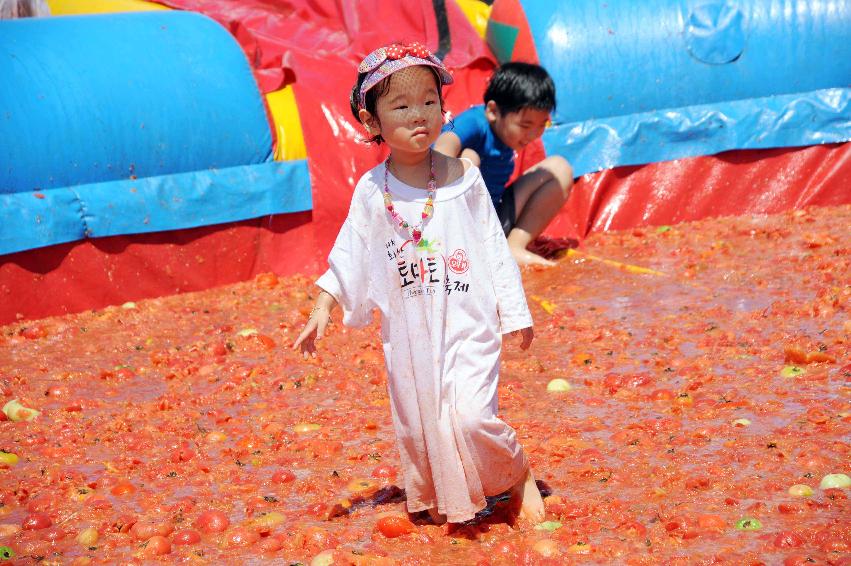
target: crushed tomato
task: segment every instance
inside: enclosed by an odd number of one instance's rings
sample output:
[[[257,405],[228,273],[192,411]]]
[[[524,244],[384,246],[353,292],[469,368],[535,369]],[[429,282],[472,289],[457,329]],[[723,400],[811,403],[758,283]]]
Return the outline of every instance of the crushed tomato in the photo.
[[[139,301],[101,310],[0,327],[0,395],[41,413],[31,421],[0,420],[0,450],[11,454],[0,467],[0,545],[18,557],[68,563],[128,563],[150,559],[210,563],[309,562],[314,557],[354,564],[598,564],[777,563],[850,563],[847,489],[818,489],[825,474],[850,472],[849,341],[851,337],[851,206],[840,206],[761,216],[712,219],[669,227],[597,234],[553,269],[524,271],[537,337],[528,353],[506,339],[500,385],[500,415],[516,429],[546,495],[548,528],[507,524],[504,499],[493,501],[488,513],[470,525],[434,526],[422,514],[406,518],[400,466],[395,448],[377,323],[366,329],[344,329],[336,318],[316,360],[305,361],[288,348],[301,328],[316,293],[310,278],[263,275],[255,280],[203,292]],[[604,258],[661,272],[645,274],[593,259]],[[571,383],[570,391],[547,392],[547,384],[558,377]],[[811,496],[790,496],[790,486],[810,485]]]

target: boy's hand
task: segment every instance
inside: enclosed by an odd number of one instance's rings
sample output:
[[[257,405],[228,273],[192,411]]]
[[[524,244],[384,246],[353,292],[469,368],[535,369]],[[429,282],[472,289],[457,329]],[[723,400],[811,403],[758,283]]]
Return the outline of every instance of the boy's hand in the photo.
[[[530,346],[534,338],[534,332],[532,326],[511,332],[511,336],[521,336],[521,341],[520,348],[523,350],[527,350]]]
[[[317,354],[315,342],[322,339],[330,319],[330,313],[327,308],[317,307],[312,310],[309,318],[302,331],[292,346],[292,349],[300,348],[305,360],[311,357],[315,358]]]

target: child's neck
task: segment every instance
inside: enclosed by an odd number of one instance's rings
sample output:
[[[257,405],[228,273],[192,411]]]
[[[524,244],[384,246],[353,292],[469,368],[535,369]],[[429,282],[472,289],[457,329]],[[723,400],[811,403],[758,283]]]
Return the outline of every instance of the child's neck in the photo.
[[[431,150],[421,153],[391,152],[390,159],[390,169],[392,174],[401,181],[413,187],[426,188],[431,175],[431,163],[432,155]]]

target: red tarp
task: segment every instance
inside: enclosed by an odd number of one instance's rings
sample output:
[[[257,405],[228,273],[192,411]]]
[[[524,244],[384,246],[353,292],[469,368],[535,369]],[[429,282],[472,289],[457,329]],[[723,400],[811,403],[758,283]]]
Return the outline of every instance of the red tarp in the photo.
[[[0,256],[0,325],[14,320],[18,312],[28,319],[77,311],[143,298],[203,289],[246,279],[260,272],[315,273],[324,268],[326,254],[336,232],[318,246],[310,243],[314,229],[310,212],[174,232],[103,238]],[[606,171],[579,179],[568,202],[546,232],[549,237],[580,239],[594,231],[674,223],[708,216],[774,212],[807,206],[851,203],[851,143],[833,146],[739,152]]]
[[[252,62],[262,90],[270,91],[292,82],[301,115],[313,189],[313,212],[173,232],[103,238],[0,256],[0,325],[17,317],[33,318],[78,311],[143,298],[201,289],[243,280],[263,271],[315,273],[323,269],[327,253],[346,214],[352,189],[360,175],[383,159],[384,150],[359,143],[363,131],[352,119],[347,100],[359,60],[373,48],[394,41],[421,41],[435,51],[439,40],[431,1],[394,2],[378,0],[352,2],[325,0],[269,3],[259,1],[184,0],[168,2],[173,7],[202,12],[221,22],[237,37]],[[566,206],[544,234],[579,240],[592,231],[677,222],[710,216],[779,211],[814,204],[827,205],[851,202],[851,144],[796,149],[738,152],[607,171],[579,179]],[[494,63],[492,57],[453,1],[446,1],[453,48],[445,60],[458,81],[446,90],[447,109],[456,113],[478,102]],[[540,144],[534,153],[520,159],[525,168],[541,157]]]
[[[576,185],[566,205],[545,231],[544,235],[582,240],[591,232],[626,229],[637,226],[670,224],[709,217],[778,212],[813,205],[827,206],[851,203],[851,143],[800,148],[787,148],[727,152],[713,156],[705,156],[640,166],[622,167],[582,177]]]
[[[360,0],[353,2],[334,0],[287,1],[272,3],[255,0],[169,0],[163,3],[172,7],[204,13],[231,30],[248,55],[262,90],[266,92],[277,89],[292,81],[303,129],[313,190],[314,211],[311,240],[326,255],[347,211],[354,184],[360,176],[386,156],[384,150],[361,142],[365,130],[354,120],[349,107],[349,94],[357,76],[357,66],[364,56],[376,48],[389,43],[420,41],[435,52],[440,41],[432,0],[410,0],[403,2],[384,0]],[[448,0],[446,6],[452,48],[444,61],[459,80],[445,91],[448,110],[456,112],[480,102],[485,83],[495,64],[493,57],[455,2]]]

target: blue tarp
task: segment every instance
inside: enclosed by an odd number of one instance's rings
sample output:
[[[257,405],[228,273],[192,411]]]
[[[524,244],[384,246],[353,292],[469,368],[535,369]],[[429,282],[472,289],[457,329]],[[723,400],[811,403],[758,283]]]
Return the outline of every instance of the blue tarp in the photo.
[[[804,146],[851,141],[851,89],[826,89],[810,93],[769,97],[679,108],[564,124],[558,124],[546,129],[543,140],[547,153],[568,156],[576,176],[620,166],[642,164],[717,153],[730,150]]]
[[[181,229],[235,221],[275,214],[305,211],[312,208],[311,189],[306,160],[276,162],[139,179],[88,184],[40,191],[0,195],[0,255],[87,238]]]

